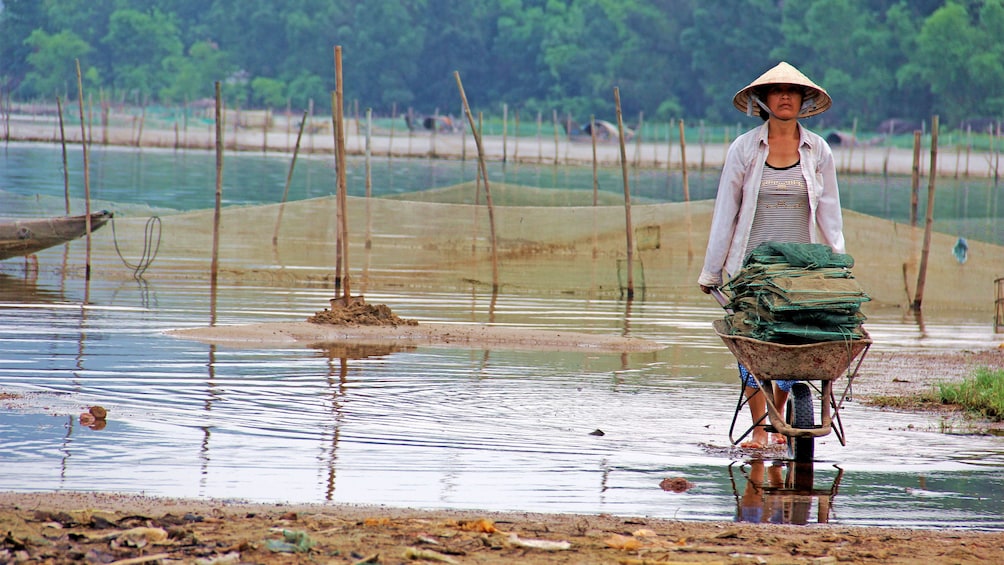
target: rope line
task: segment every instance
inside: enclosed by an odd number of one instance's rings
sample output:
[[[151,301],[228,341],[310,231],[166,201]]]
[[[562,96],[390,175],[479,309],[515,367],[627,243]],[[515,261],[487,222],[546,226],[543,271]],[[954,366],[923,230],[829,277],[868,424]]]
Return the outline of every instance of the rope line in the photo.
[[[138,262],[134,264],[125,259],[120,249],[115,228],[115,221],[114,216],[111,222],[112,226],[114,245],[117,253],[124,265],[133,270],[133,277],[140,278],[153,262],[156,257],[160,247],[162,231],[162,224],[159,216],[151,216],[147,221],[144,228],[143,239],[143,248],[141,256]],[[155,242],[152,241],[155,234]],[[154,235],[154,228],[156,228],[156,232]]]

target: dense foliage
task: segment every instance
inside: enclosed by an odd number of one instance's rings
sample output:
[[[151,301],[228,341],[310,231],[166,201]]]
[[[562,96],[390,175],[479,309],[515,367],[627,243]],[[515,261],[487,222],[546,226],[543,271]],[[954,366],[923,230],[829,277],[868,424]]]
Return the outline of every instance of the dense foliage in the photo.
[[[126,102],[176,104],[213,96],[213,82],[222,81],[229,102],[246,107],[329,107],[334,83],[333,47],[342,45],[345,98],[384,114],[409,108],[457,114],[460,104],[454,73],[459,72],[472,105],[496,114],[504,103],[530,114],[613,117],[613,86],[619,88],[625,115],[664,120],[680,116],[720,123],[737,119],[730,102],[736,91],[779,60],[788,60],[829,90],[836,104],[824,117],[830,124],[872,127],[889,118],[924,120],[937,113],[948,127],[973,117],[1000,117],[1004,112],[1004,0],[465,0],[284,0],[0,0],[0,85],[16,99],[76,97],[75,61],[79,59],[86,89]]]

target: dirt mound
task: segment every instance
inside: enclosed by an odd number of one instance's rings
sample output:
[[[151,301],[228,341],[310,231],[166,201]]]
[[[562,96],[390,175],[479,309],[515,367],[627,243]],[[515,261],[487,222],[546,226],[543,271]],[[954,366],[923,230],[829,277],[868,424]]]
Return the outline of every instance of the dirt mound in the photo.
[[[372,305],[359,300],[351,302],[347,305],[332,304],[331,309],[325,309],[308,318],[308,322],[322,324],[345,326],[399,326],[403,325],[418,326],[418,321],[413,319],[405,319],[398,316],[387,306],[382,304]]]

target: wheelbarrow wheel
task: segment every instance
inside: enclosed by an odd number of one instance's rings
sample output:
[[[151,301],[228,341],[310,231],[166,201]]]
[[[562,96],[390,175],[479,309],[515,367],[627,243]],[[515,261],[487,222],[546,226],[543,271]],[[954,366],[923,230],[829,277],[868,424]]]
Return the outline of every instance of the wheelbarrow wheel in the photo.
[[[811,388],[805,383],[799,382],[792,385],[789,398],[788,416],[789,424],[795,428],[804,429],[810,429],[814,427],[814,411]],[[812,462],[814,455],[814,437],[789,437],[789,457],[797,462]]]

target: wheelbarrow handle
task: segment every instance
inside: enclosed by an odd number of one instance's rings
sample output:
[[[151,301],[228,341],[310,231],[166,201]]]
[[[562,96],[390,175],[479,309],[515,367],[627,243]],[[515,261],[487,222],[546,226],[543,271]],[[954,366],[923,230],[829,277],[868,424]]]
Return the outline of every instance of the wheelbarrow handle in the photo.
[[[729,300],[724,294],[717,286],[711,289],[710,293],[723,308],[730,314],[734,313],[732,309],[727,307]]]

